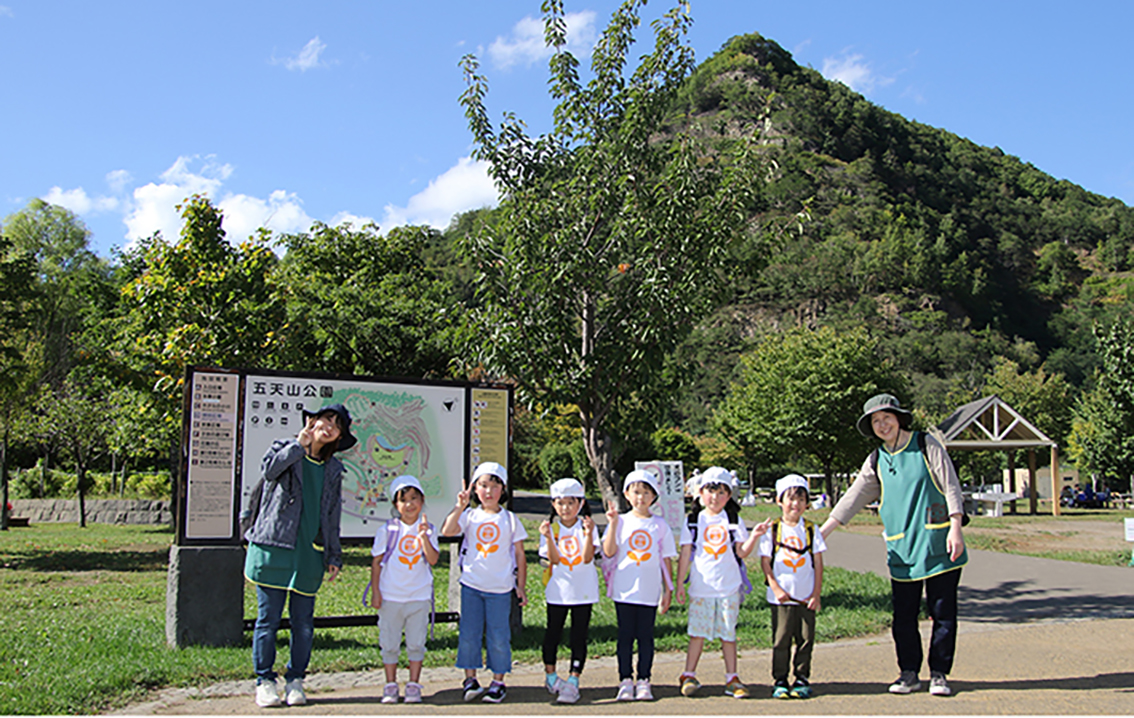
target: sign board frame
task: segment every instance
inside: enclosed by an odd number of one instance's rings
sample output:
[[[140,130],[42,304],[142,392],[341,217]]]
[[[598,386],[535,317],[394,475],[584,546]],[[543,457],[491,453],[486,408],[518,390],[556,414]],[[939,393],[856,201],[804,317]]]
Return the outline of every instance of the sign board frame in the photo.
[[[206,367],[187,368],[182,417],[181,468],[175,492],[177,543],[182,546],[239,546],[239,516],[259,475],[259,463],[273,439],[294,438],[302,426],[302,413],[334,403],[344,403],[353,416],[352,431],[360,441],[353,449],[336,455],[344,462],[343,519],[341,535],[345,542],[371,541],[377,528],[392,514],[385,488],[394,477],[407,472],[420,477],[426,494],[425,514],[438,526],[478,461],[495,461],[510,467],[514,389],[509,385],[474,382],[440,381],[318,373]]]

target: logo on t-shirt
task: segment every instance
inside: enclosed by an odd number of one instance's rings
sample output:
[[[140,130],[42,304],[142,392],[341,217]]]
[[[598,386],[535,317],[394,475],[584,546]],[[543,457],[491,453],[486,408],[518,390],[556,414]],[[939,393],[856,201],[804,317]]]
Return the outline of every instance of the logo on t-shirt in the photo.
[[[417,536],[412,534],[407,534],[398,542],[398,550],[400,554],[397,559],[407,566],[408,570],[412,570],[415,564],[421,559],[423,554]]]
[[[577,537],[573,535],[568,535],[560,538],[557,544],[557,548],[560,555],[559,563],[567,566],[569,570],[573,570],[573,566],[578,565],[582,562],[582,558],[579,541]]]
[[[715,559],[720,559],[721,556],[728,548],[727,544],[728,534],[727,528],[721,524],[714,524],[707,527],[704,533],[704,550]]]
[[[790,535],[780,539],[783,546],[793,550],[782,550],[780,553],[782,563],[789,568],[795,573],[798,569],[803,567],[806,562],[806,554],[802,540],[797,535]]]
[[[649,551],[652,547],[652,538],[649,532],[643,529],[637,529],[630,535],[628,543],[629,549],[627,553],[628,557],[640,566],[642,562],[647,561],[653,554]]]
[[[494,523],[483,523],[476,529],[476,548],[482,559],[486,558],[491,554],[498,550],[498,541],[500,537],[500,531],[498,526]]]

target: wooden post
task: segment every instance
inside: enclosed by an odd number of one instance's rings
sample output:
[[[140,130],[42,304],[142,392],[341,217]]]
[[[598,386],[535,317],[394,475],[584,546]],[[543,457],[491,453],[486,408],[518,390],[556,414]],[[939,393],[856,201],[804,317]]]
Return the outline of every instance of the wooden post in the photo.
[[[1030,515],[1036,515],[1038,510],[1037,484],[1036,469],[1036,454],[1034,448],[1028,448],[1029,488],[1030,510]]]
[[[1007,460],[1009,479],[1008,489],[1009,493],[1015,494],[1017,490],[1017,484],[1014,457],[1014,450],[1010,449],[1007,452]],[[1010,513],[1014,515],[1017,514],[1017,502],[1013,499],[1010,503]]]
[[[1052,516],[1061,516],[1061,509],[1059,500],[1062,482],[1059,473],[1058,447],[1053,443],[1050,450],[1051,454],[1051,476],[1052,498]]]

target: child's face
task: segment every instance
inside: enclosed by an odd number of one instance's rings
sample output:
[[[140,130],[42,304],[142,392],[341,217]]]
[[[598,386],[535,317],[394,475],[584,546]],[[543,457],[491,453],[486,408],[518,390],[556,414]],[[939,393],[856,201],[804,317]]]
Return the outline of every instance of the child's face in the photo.
[[[789,520],[796,521],[800,518],[809,505],[809,496],[807,492],[800,488],[795,488],[787,490],[783,493],[777,503],[781,506],[784,518]]]
[[[718,484],[710,484],[702,487],[700,493],[700,497],[703,504],[710,514],[715,515],[721,512],[731,497],[731,491],[726,485],[717,483]]]
[[[631,506],[633,511],[641,515],[648,515],[650,507],[656,498],[656,495],[650,486],[643,482],[635,482],[626,488],[624,495]]]
[[[424,502],[424,498],[420,492],[415,488],[411,486],[401,490],[395,500],[395,506],[403,521],[407,523],[414,523],[420,515]]]
[[[331,443],[339,438],[341,434],[341,430],[339,426],[338,415],[332,412],[327,412],[316,417],[312,429],[312,434],[315,440],[324,445]]]
[[[561,520],[568,525],[572,524],[577,517],[581,508],[581,501],[576,497],[559,497],[552,501],[553,506],[557,514]]]
[[[500,503],[503,493],[504,485],[497,476],[483,475],[476,480],[475,491],[478,499],[482,506],[489,509],[495,509]]]

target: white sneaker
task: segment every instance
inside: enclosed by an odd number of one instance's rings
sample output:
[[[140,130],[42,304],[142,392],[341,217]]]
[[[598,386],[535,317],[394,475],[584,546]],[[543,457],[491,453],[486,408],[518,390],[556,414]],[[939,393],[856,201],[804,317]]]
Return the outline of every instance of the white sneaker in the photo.
[[[557,702],[565,704],[574,704],[580,699],[580,688],[570,681],[563,681],[558,694]]]
[[[407,682],[406,686],[404,702],[407,703],[422,703],[423,688],[424,688],[422,684],[414,682]]]
[[[276,707],[281,705],[281,700],[275,680],[258,683],[256,687],[256,704],[260,707]]]
[[[947,696],[951,695],[951,689],[948,684],[945,675],[942,673],[935,672],[931,674],[929,693],[936,696]]]
[[[637,682],[635,692],[635,699],[641,701],[650,701],[654,700],[649,680],[644,679]]]
[[[286,682],[285,687],[285,697],[287,705],[292,706],[299,706],[306,705],[307,701],[305,693],[303,689],[303,679],[297,678]]]
[[[386,704],[396,704],[399,699],[399,688],[397,682],[389,682],[384,685],[383,695],[381,699],[381,703]]]
[[[634,684],[632,679],[625,679],[621,681],[616,698],[619,701],[629,701],[634,700],[635,692]]]

